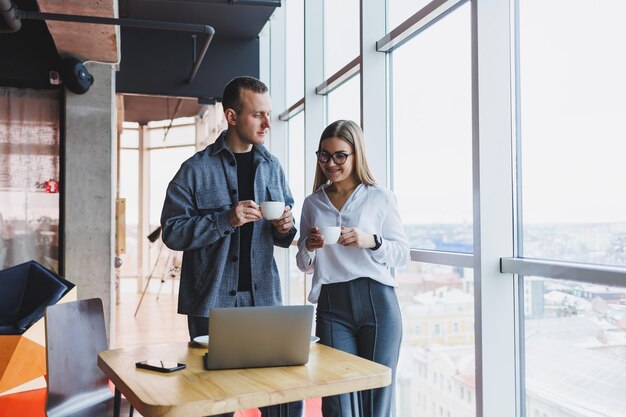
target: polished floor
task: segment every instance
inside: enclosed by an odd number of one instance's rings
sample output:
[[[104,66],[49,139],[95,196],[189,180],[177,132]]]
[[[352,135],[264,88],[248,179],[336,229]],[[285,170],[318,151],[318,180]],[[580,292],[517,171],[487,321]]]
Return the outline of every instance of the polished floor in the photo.
[[[141,345],[189,341],[187,328],[186,317],[176,313],[177,305],[177,293],[171,289],[172,283],[178,283],[167,280],[163,285],[159,293],[158,288],[159,284],[158,279],[145,295],[138,310],[137,307],[142,294],[137,292],[136,284],[134,279],[123,279],[120,285],[120,293],[119,302],[116,309],[116,319],[115,334],[112,340],[112,347],[132,347]]]

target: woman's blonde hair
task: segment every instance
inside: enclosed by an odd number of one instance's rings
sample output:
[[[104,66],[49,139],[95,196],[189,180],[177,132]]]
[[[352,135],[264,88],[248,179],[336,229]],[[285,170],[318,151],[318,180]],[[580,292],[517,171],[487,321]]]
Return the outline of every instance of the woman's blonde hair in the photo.
[[[354,163],[353,176],[355,177],[357,184],[361,184],[374,185],[376,182],[369,168],[366,157],[362,130],[355,122],[348,120],[337,120],[325,128],[321,135],[317,150],[321,151],[321,143],[326,139],[334,137],[338,137],[351,145],[353,151]],[[320,186],[330,182],[320,167],[319,161],[316,166],[313,188],[314,193]]]

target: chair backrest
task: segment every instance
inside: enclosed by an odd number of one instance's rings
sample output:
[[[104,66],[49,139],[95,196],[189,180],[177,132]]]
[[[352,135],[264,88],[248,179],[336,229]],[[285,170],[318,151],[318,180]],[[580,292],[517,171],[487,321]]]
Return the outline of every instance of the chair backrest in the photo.
[[[97,355],[108,348],[102,301],[96,298],[57,304],[46,308],[45,318],[48,384],[46,409],[48,416],[61,414],[59,410],[66,411],[89,406],[114,397],[108,386],[108,380],[97,366]]]
[[[0,294],[0,322],[4,323],[0,330],[0,334],[22,334],[33,324],[43,317],[45,307],[56,303],[74,286],[55,273],[48,270],[35,261],[29,261],[0,271],[0,286],[3,290]]]

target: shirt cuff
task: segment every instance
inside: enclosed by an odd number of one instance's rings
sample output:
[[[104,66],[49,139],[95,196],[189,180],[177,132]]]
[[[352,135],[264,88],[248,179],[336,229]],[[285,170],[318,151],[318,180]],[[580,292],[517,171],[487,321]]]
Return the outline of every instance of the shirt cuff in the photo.
[[[230,223],[229,218],[229,211],[225,211],[218,214],[217,221],[217,228],[221,236],[228,235],[234,232],[234,229]]]

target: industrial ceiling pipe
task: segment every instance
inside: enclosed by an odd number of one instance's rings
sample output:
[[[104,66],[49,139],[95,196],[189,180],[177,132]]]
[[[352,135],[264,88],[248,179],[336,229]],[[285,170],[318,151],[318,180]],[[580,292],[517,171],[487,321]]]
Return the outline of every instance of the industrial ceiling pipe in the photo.
[[[19,31],[21,27],[21,21],[18,16],[18,11],[17,9],[11,0],[0,0],[0,33],[11,33]]]
[[[113,18],[89,16],[71,15],[52,13],[45,13],[19,10],[17,15],[23,19],[49,20],[81,23],[104,24],[139,28],[168,30],[206,33],[207,37],[202,47],[199,55],[194,63],[189,77],[187,83],[191,83],[194,79],[215,33],[214,28],[209,25],[168,22],[121,18]]]
[[[191,83],[194,79],[215,33],[214,28],[209,25],[168,22],[145,20],[122,18],[115,18],[61,14],[55,13],[45,13],[30,11],[18,10],[11,0],[0,0],[0,33],[6,25],[7,32],[17,32],[21,27],[21,19],[64,21],[66,22],[100,24],[115,25],[130,27],[152,29],[182,31],[208,34],[198,56],[194,61],[187,83]]]

